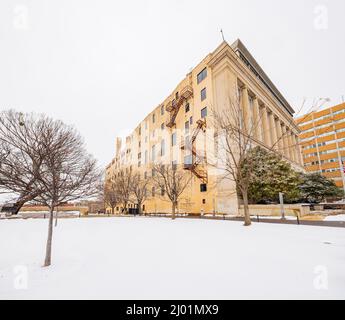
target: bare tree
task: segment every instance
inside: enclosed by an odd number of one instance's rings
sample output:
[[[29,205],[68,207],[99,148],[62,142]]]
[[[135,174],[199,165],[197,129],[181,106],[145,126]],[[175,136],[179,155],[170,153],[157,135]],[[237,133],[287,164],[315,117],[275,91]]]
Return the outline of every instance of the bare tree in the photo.
[[[116,183],[117,195],[118,193],[120,203],[123,205],[123,212],[127,213],[131,195],[133,182],[133,173],[131,169],[130,168],[126,168],[121,170],[117,172],[114,178],[114,182]]]
[[[53,230],[53,219],[54,209],[64,203],[97,195],[97,184],[99,180],[99,173],[96,167],[96,161],[86,152],[82,138],[72,127],[66,125],[59,121],[52,121],[45,128],[42,133],[41,142],[46,154],[43,164],[43,167],[37,178],[37,183],[42,191],[36,200],[49,207],[50,212],[49,219],[48,234],[44,266],[51,265],[52,242]]]
[[[150,183],[150,179],[148,177],[144,178],[141,177],[140,173],[134,173],[132,178],[131,193],[132,198],[135,205],[137,206],[138,210],[138,214],[142,214],[142,207],[143,203],[147,200],[148,196],[147,188]]]
[[[110,207],[111,209],[111,213],[114,214],[115,212],[115,208],[120,202],[120,198],[116,176],[114,173],[111,177],[109,177],[104,186],[104,202],[106,207]]]
[[[253,136],[255,131],[259,124],[258,118],[250,122],[242,107],[240,98],[238,96],[233,99],[229,98],[229,104],[223,111],[212,110],[212,114],[217,137],[217,162],[216,166],[221,170],[221,178],[230,180],[235,182],[236,188],[243,200],[245,226],[250,226],[251,222],[248,199],[248,191],[254,162],[250,161],[249,153],[253,146]]]
[[[43,115],[36,115],[30,114],[24,115],[12,110],[1,112],[0,119],[0,193],[10,193],[16,196],[14,203],[15,210],[14,214],[17,214],[21,208],[25,203],[33,200],[42,192],[36,183],[37,177],[41,169],[43,161],[46,155],[46,151],[41,144],[42,131],[50,124],[51,120]]]
[[[153,175],[152,177],[153,183],[158,189],[162,191],[162,194],[166,195],[170,201],[172,206],[172,219],[174,220],[176,216],[176,210],[178,207],[179,200],[191,180],[191,175],[186,173],[180,166],[176,165],[171,165],[155,164],[153,167]]]

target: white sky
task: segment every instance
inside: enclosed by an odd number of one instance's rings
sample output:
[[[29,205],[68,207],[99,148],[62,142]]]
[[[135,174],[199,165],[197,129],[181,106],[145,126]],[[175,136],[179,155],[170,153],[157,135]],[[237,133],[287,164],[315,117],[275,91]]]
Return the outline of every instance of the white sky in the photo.
[[[75,125],[85,138],[89,151],[105,166],[114,156],[114,140],[116,136],[128,133],[155,107],[171,92],[188,71],[221,43],[220,27],[224,29],[226,40],[230,43],[240,38],[279,89],[297,111],[304,97],[309,98],[309,107],[313,98],[330,97],[333,104],[338,104],[345,93],[344,83],[345,65],[345,0],[293,0],[288,1],[266,0],[169,0],[130,1],[98,0],[0,0],[0,109],[13,108],[26,112],[44,112],[67,123]]]

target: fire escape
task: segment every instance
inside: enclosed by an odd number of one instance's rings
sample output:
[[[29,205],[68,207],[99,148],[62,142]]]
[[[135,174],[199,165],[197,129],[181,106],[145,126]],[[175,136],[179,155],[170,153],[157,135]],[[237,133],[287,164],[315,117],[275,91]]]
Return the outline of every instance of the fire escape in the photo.
[[[189,155],[185,156],[184,165],[184,170],[190,171],[204,183],[206,184],[208,181],[208,177],[207,170],[205,167],[205,161],[206,157],[202,156],[197,153],[196,148],[195,142],[197,137],[201,131],[205,133],[206,131],[206,120],[197,120],[197,126],[194,130],[192,136],[189,141],[182,140],[181,149],[185,151],[185,153],[189,153]]]
[[[189,85],[182,90],[180,94],[176,92],[176,96],[174,100],[169,103],[166,107],[166,109],[170,114],[170,118],[166,126],[170,128],[174,127],[176,123],[175,122],[176,118],[181,107],[184,103],[186,101],[193,95],[193,91],[192,87]]]

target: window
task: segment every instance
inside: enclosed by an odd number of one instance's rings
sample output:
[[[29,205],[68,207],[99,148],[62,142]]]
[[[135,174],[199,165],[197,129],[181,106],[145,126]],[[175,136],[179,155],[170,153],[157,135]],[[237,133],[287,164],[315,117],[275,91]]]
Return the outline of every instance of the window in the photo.
[[[204,101],[205,100],[207,95],[206,90],[206,88],[205,88],[201,90],[201,101]]]
[[[162,105],[161,108],[161,115],[164,115],[165,111],[164,109],[164,105]]]
[[[161,196],[165,196],[165,190],[163,186],[161,189]]]
[[[152,187],[152,197],[155,197],[155,187]]]
[[[207,107],[206,107],[202,109],[201,112],[201,118],[206,118],[207,116]]]
[[[193,123],[193,117],[191,116],[189,121],[191,126]]]
[[[192,166],[193,164],[193,162],[192,155],[188,155],[184,157],[184,165],[186,168]]]
[[[206,68],[202,70],[197,76],[197,84],[201,83],[207,76],[207,70]]]
[[[188,102],[185,106],[185,113],[188,113],[190,110],[190,106]]]
[[[144,179],[147,179],[147,172],[144,172]]]
[[[164,138],[161,142],[161,156],[164,156],[165,154],[165,142]]]
[[[138,153],[138,159],[141,159],[141,153]]]
[[[185,133],[187,134],[189,131],[190,124],[188,120],[186,123],[185,121]]]
[[[171,137],[172,145],[173,146],[175,146],[177,143],[177,138],[176,133],[173,133]]]
[[[200,192],[207,192],[207,184],[200,184]]]
[[[146,149],[145,154],[144,158],[145,157],[144,159],[146,165],[148,161],[148,153]]]
[[[202,202],[202,204],[206,204],[206,199],[203,199]]]
[[[153,168],[151,172],[151,176],[154,177],[155,177],[155,169]]]
[[[153,145],[152,148],[151,154],[152,162],[156,161],[155,160],[155,145]]]
[[[161,125],[161,130],[163,131],[165,128],[165,124],[163,122]]]
[[[155,123],[155,114],[153,114],[152,117],[152,122]]]

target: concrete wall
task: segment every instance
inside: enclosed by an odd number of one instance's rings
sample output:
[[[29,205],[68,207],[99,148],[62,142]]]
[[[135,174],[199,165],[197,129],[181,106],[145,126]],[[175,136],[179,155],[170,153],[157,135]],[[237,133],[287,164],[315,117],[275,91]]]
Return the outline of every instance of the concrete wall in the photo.
[[[249,206],[250,210],[250,214],[254,216],[258,215],[261,216],[281,216],[281,212],[280,205],[251,205]],[[302,217],[306,215],[310,214],[310,206],[306,205],[301,205],[297,204],[295,205],[284,205],[285,213],[286,216],[295,216],[298,214],[299,217]],[[238,213],[242,216],[244,215],[243,207],[242,205]]]

